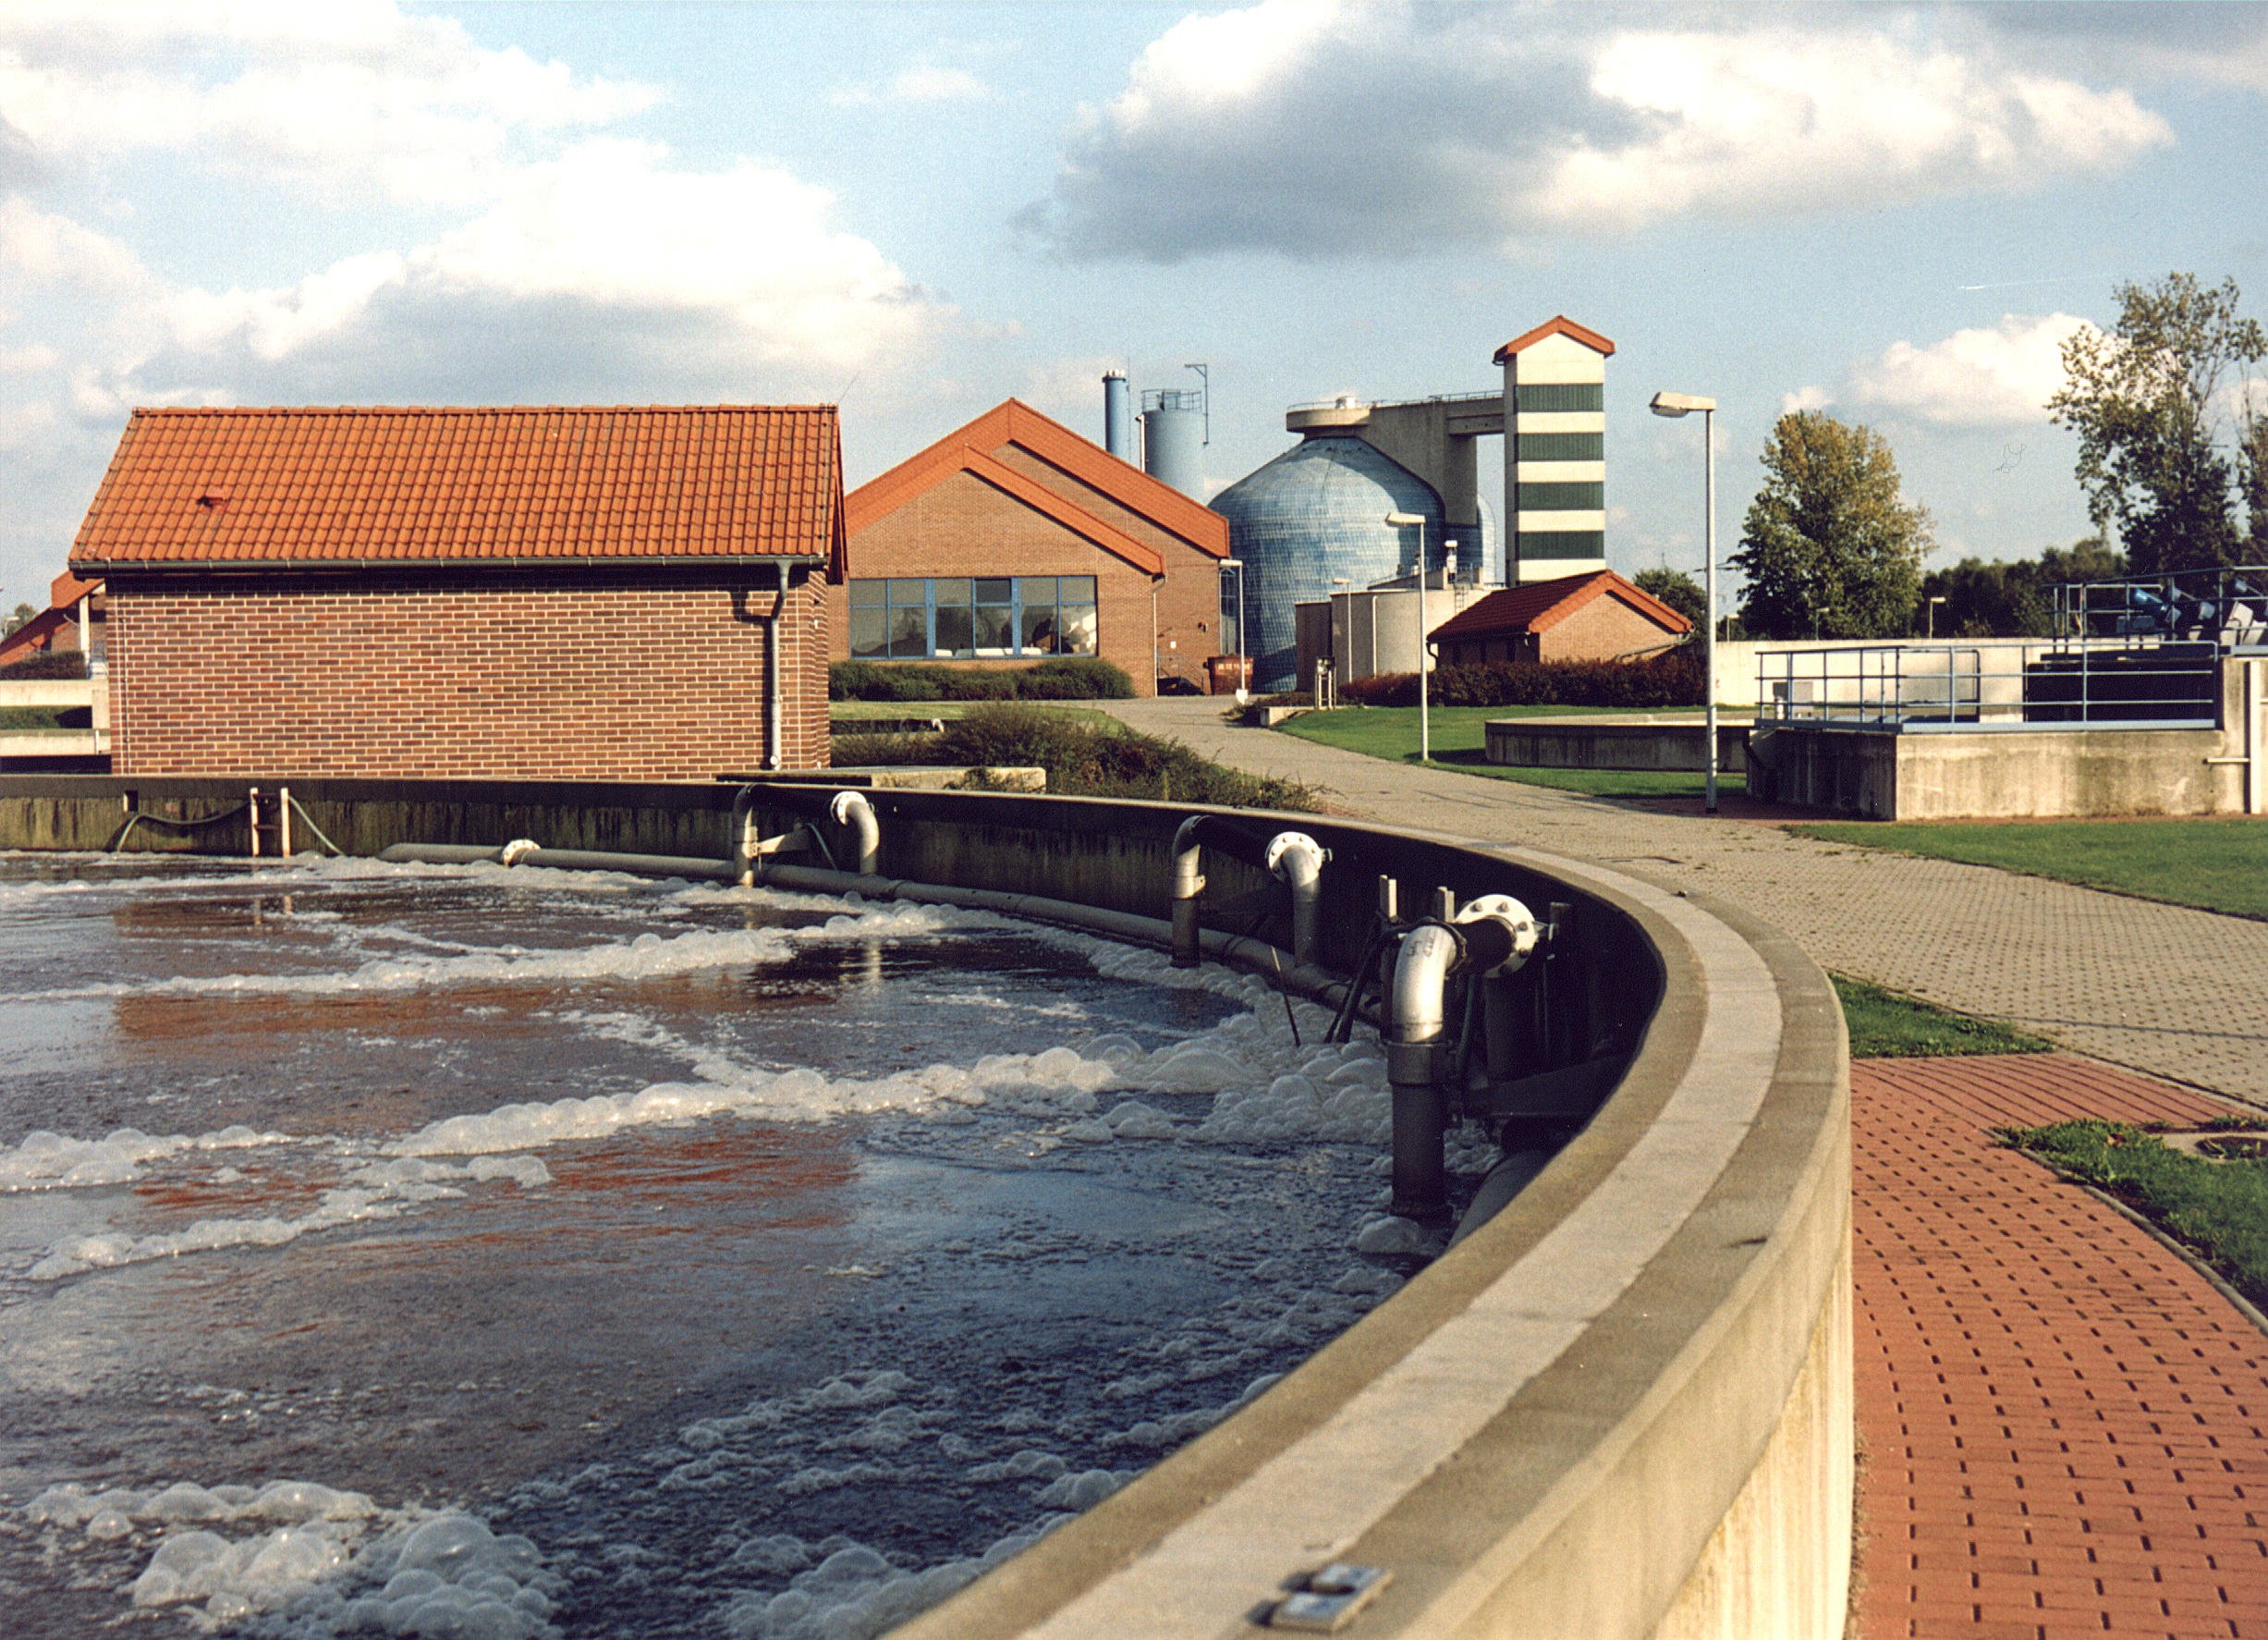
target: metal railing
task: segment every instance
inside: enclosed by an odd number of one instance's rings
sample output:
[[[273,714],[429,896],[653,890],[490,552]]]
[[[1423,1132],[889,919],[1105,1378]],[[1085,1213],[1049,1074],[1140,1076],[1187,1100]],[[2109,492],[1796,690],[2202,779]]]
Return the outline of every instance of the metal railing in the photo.
[[[2268,650],[2268,566],[2241,566],[2057,584],[2051,589],[2055,633],[2059,638],[2080,640],[2152,639],[2215,643],[2221,651]]]
[[[2124,635],[2109,642],[2047,641],[2021,643],[1905,643],[1769,652],[1759,655],[1757,723],[1920,732],[1953,730],[2013,730],[2065,728],[2188,728],[2214,727],[2219,716],[2219,650],[2209,642],[2171,642]]]

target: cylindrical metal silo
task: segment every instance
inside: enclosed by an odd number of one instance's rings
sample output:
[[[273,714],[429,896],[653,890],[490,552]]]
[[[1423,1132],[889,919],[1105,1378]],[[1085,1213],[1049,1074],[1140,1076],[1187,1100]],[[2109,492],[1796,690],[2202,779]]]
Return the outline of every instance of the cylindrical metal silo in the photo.
[[[1185,494],[1201,499],[1204,408],[1202,393],[1193,390],[1151,389],[1142,394],[1143,466],[1147,472]]]
[[[1122,373],[1112,371],[1102,377],[1104,397],[1105,447],[1109,453],[1131,463],[1135,459],[1128,382]]]
[[[1433,487],[1360,438],[1343,435],[1312,435],[1214,496],[1209,505],[1230,521],[1232,553],[1244,563],[1248,646],[1256,658],[1255,685],[1264,691],[1298,687],[1295,606],[1408,574],[1416,568],[1418,531],[1386,525],[1388,513],[1417,513],[1427,520],[1422,532],[1427,567],[1438,569],[1444,557],[1444,510]]]

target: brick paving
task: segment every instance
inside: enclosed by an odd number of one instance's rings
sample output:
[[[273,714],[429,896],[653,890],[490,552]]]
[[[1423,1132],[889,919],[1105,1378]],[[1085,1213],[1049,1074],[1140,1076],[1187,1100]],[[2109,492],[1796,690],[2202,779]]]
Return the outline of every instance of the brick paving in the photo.
[[[2139,1120],[2205,1120],[2226,1108],[2182,1090],[2066,1056],[1865,1062],[1853,1066],[1854,1225],[1860,1470],[1859,1640],[1954,1635],[2052,1640],[2064,1635],[2268,1636],[2268,1337],[2152,1236],[2030,1160],[1991,1144],[1989,1129],[2091,1115]]]
[[[1823,966],[1967,1011],[2006,1019],[2091,1057],[2268,1105],[2268,923],[2159,904],[1994,870],[1802,839],[1749,819],[1676,814],[1442,769],[1419,769],[1220,721],[1219,703],[1199,697],[1105,704],[1136,728],[1181,739],[1204,754],[1241,768],[1306,780],[1339,811],[1591,860],[1677,888],[1714,894],[1753,912],[1793,936]]]

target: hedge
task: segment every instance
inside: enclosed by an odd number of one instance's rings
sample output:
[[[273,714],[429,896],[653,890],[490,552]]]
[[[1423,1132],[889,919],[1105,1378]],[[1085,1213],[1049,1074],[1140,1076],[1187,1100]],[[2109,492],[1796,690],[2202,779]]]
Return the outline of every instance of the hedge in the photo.
[[[0,681],[21,681],[64,679],[84,679],[88,675],[84,653],[76,650],[61,651],[37,651],[0,668]]]
[[[1430,701],[1441,706],[1565,705],[1607,707],[1680,707],[1704,704],[1704,668],[1701,655],[1683,649],[1649,659],[1633,661],[1491,663],[1438,667],[1431,675]],[[1415,706],[1419,702],[1416,673],[1375,674],[1343,686],[1338,696],[1345,704],[1376,706]]]
[[[1127,699],[1135,695],[1132,680],[1119,667],[1097,657],[1054,657],[1025,668],[966,668],[934,664],[845,661],[833,663],[829,669],[829,699],[877,702]]]

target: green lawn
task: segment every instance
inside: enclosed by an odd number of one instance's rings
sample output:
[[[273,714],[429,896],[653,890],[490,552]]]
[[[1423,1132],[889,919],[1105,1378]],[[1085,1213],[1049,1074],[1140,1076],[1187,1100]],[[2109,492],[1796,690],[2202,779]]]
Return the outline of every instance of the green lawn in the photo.
[[[2004,1131],[2002,1139],[2060,1171],[2119,1198],[2202,1256],[2257,1304],[2268,1305],[2268,1161],[2248,1160],[2210,1161],[2176,1151],[2149,1132],[2122,1123],[2079,1120],[2042,1128]]]
[[[2268,920],[2268,823],[2245,817],[2197,819],[1981,823],[1827,823],[1789,827],[1796,835],[2008,870],[2143,898]]]
[[[1431,712],[1430,735],[1433,763],[1461,772],[1598,796],[1617,797],[1693,796],[1703,792],[1706,778],[1699,772],[1575,769],[1500,765],[1484,761],[1485,723],[1492,719],[1579,716],[1649,716],[1652,710],[1558,706],[1437,707]],[[1278,731],[1389,761],[1416,761],[1419,742],[1419,713],[1413,708],[1347,708],[1304,714],[1278,726]],[[1720,774],[1720,792],[1737,794],[1746,790],[1742,774]]]
[[[1954,1012],[1862,981],[1835,974],[1832,979],[1845,1012],[1852,1059],[1934,1057],[2047,1052],[2052,1044],[2021,1033],[1999,1022]]]

